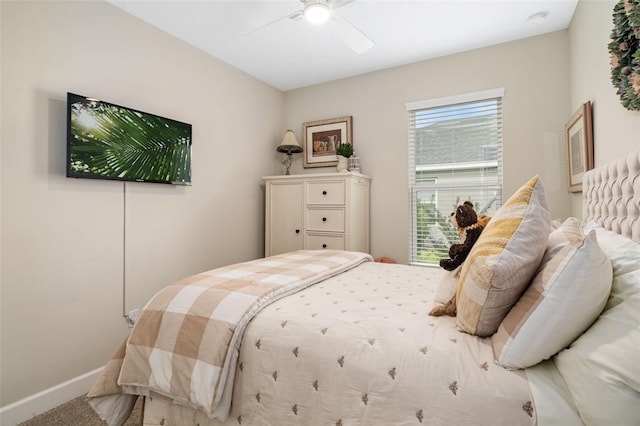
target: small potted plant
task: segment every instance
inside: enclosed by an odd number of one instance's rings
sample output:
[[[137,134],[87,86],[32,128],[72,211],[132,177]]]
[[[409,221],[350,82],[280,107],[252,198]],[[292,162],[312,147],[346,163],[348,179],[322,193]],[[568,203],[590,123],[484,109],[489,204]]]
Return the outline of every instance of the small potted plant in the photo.
[[[348,171],[348,159],[353,153],[353,146],[348,143],[341,143],[338,147],[336,151],[338,158],[337,171],[339,172]]]

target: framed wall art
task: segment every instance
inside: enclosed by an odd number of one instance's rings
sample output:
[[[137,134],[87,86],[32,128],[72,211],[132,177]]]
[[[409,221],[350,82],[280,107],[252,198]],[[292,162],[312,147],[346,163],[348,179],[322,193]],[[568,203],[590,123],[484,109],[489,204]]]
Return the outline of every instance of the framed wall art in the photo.
[[[582,187],[583,176],[586,171],[593,169],[594,165],[593,142],[593,135],[591,102],[589,101],[582,105],[572,116],[565,126],[565,135],[567,148],[568,170],[568,184],[570,192],[582,192]]]
[[[345,143],[353,145],[352,134],[352,116],[303,123],[304,166],[304,168],[322,167],[335,166],[338,161],[336,151],[340,145]]]

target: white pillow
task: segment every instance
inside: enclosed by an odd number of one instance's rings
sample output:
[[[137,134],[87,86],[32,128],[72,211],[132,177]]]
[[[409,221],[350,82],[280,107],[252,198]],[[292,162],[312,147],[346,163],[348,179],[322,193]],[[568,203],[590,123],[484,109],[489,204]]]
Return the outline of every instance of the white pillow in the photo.
[[[575,241],[582,240],[588,232],[584,231],[585,226],[584,222],[579,219],[573,217],[569,217],[562,223],[558,226],[553,227],[548,239],[544,254],[539,269],[540,269],[564,247]]]
[[[573,397],[583,422],[590,425],[638,425],[640,421],[640,244],[601,228],[595,228],[600,246],[610,259],[613,269],[613,283],[611,293],[604,310],[595,323],[580,337],[567,348],[553,358]]]
[[[435,303],[444,305],[449,303],[454,297],[456,293],[459,278],[460,274],[461,265],[452,271],[444,271],[442,278],[436,290],[434,298]]]
[[[555,253],[541,268],[526,291],[502,322],[492,340],[495,360],[505,368],[514,369],[530,367],[552,356],[567,346],[589,327],[603,310],[611,289],[612,273],[611,263],[599,246],[594,231],[585,237],[574,233],[579,222],[573,220],[568,227],[564,226],[550,234],[548,251]],[[570,235],[572,239],[559,247],[555,242],[563,235]]]

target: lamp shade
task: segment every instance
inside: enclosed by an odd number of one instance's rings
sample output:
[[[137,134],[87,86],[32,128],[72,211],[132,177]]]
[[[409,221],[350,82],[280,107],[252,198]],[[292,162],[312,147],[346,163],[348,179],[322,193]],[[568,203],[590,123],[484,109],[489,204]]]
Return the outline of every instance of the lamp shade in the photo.
[[[287,130],[280,145],[277,147],[277,151],[280,152],[287,153],[285,154],[299,153],[303,152],[303,148],[299,143],[296,137],[294,132],[291,130]]]

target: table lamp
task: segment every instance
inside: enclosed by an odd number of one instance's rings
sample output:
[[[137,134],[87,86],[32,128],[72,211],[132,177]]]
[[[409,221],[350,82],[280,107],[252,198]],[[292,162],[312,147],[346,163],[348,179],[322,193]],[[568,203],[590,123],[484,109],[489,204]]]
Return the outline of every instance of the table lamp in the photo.
[[[303,148],[298,142],[294,132],[289,129],[285,133],[281,143],[277,148],[278,152],[286,153],[287,157],[283,163],[286,168],[286,175],[290,175],[290,168],[292,160],[292,153],[299,153],[303,152]]]

